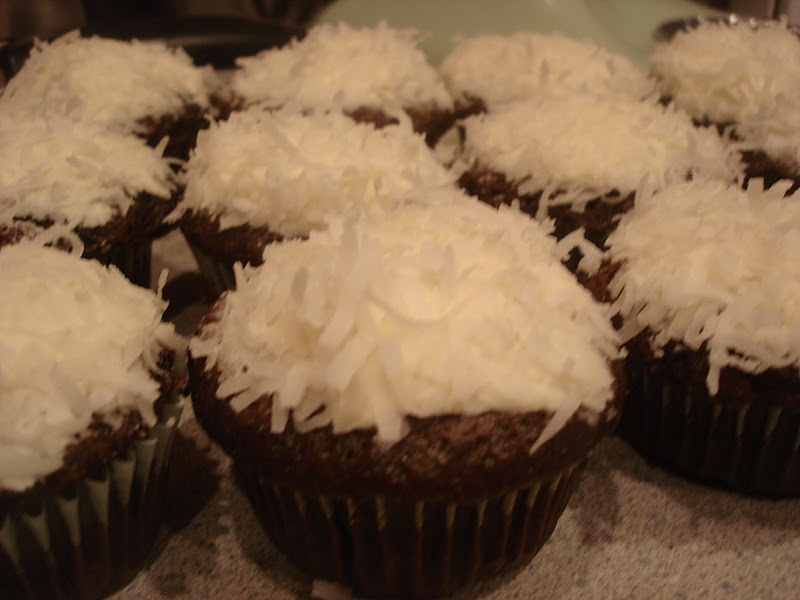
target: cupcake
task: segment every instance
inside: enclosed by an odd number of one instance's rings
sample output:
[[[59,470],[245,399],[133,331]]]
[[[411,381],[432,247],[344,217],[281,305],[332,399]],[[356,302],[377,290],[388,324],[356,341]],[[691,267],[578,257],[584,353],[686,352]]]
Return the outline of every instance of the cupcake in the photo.
[[[619,266],[608,287],[628,341],[627,367],[630,389],[623,411],[619,432],[636,448],[683,475],[743,492],[768,495],[797,495],[800,491],[800,454],[796,443],[800,432],[800,328],[800,273],[795,259],[800,223],[800,205],[796,196],[783,197],[792,182],[778,182],[766,192],[755,178],[747,189],[717,181],[694,181],[675,185],[653,194],[642,194],[608,239],[608,259]]]
[[[54,112],[83,121],[92,121],[124,133],[135,132],[155,146],[168,136],[167,155],[185,158],[193,145],[198,128],[206,126],[206,118],[211,106],[211,98],[218,85],[212,67],[196,67],[187,53],[182,48],[171,48],[161,41],[123,41],[95,36],[83,38],[77,30],[51,41],[37,41],[22,68],[8,83],[0,100],[0,110],[26,110],[35,115]]]
[[[0,223],[8,225],[28,220],[44,227],[58,225],[74,230],[84,243],[84,257],[97,259],[106,264],[115,264],[134,282],[147,287],[150,282],[150,255],[152,241],[168,229],[161,221],[175,207],[177,186],[170,162],[162,156],[163,145],[153,149],[133,135],[114,132],[97,123],[69,119],[56,114],[38,115],[0,110],[0,154],[4,158],[0,164]]]
[[[180,219],[180,226],[202,269],[219,293],[233,284],[233,263],[261,264],[264,247],[275,240],[307,236],[312,230],[322,227],[329,215],[389,206],[408,201],[418,201],[414,196],[420,190],[435,188],[455,189],[455,175],[441,165],[419,135],[398,124],[377,129],[369,123],[360,124],[336,111],[307,111],[288,106],[274,110],[256,107],[232,115],[227,121],[214,123],[209,130],[201,132],[197,145],[183,173],[186,190],[173,216]],[[426,202],[441,196],[423,196]],[[444,194],[448,202],[454,194]]]
[[[800,79],[796,67],[800,59],[800,40],[795,31],[782,21],[758,23],[701,21],[695,28],[679,32],[669,41],[658,45],[650,57],[652,71],[657,79],[661,93],[699,121],[730,129],[744,142],[748,177],[762,177],[770,184],[777,180],[791,178],[797,186],[800,181],[800,121],[796,108],[800,103]]]
[[[361,122],[371,122],[380,126],[410,119],[414,129],[424,134],[431,146],[455,121],[453,102],[444,84],[421,50],[416,47],[418,35],[415,31],[394,29],[382,22],[374,27],[357,29],[343,23],[318,25],[311,28],[306,36],[279,48],[265,50],[255,56],[239,58],[231,83],[232,90],[244,106],[262,102],[274,107],[294,102],[306,108],[334,109],[343,111]]]
[[[520,32],[510,35],[485,34],[467,38],[459,42],[440,64],[439,71],[452,95],[457,101],[479,103],[490,109],[494,107],[536,96],[544,92],[575,93],[589,92],[640,101],[655,92],[654,83],[625,56],[611,52],[589,40],[577,41],[557,32],[547,34],[527,32]]]
[[[101,598],[127,581],[144,559],[157,533],[172,440],[180,413],[179,382],[171,367],[179,342],[172,326],[160,322],[165,303],[148,290],[132,285],[116,269],[26,240],[0,248],[0,269],[4,279],[0,292],[0,350],[3,368],[0,380],[0,404],[4,418],[0,422],[0,597],[21,600],[60,598],[80,599]]]
[[[435,209],[414,204],[355,220],[340,219],[305,240],[288,240],[267,246],[264,266],[238,269],[236,288],[225,293],[211,308],[190,343],[190,377],[195,415],[208,432],[230,455],[270,538],[287,556],[314,577],[344,583],[358,596],[418,598],[444,595],[475,580],[529,560],[548,539],[569,498],[580,463],[615,422],[622,383],[618,368],[619,346],[604,305],[595,302],[558,261],[556,243],[537,223],[513,208],[494,209],[474,200]]]
[[[464,141],[457,169],[462,173],[459,182],[467,192],[494,206],[518,200],[523,211],[538,218],[550,217],[555,220],[555,235],[560,239],[580,229],[590,242],[601,248],[619,216],[632,206],[634,192],[645,179],[657,189],[700,175],[733,181],[742,176],[738,148],[719,136],[715,129],[696,127],[687,114],[654,102],[574,93],[569,95],[543,94],[527,100],[508,104],[490,113],[469,117],[463,121]]]

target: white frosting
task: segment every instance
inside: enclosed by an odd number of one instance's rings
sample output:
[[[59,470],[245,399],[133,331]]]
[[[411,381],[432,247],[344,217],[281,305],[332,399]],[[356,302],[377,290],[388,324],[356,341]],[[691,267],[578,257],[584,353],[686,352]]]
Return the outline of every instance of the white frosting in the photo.
[[[542,190],[576,190],[584,192],[583,197],[592,198],[616,190],[623,195],[633,192],[645,176],[657,188],[685,179],[694,172],[733,181],[742,174],[738,151],[712,129],[695,127],[688,115],[652,101],[644,102],[582,94],[542,95],[532,99],[507,105],[491,113],[468,118],[463,122],[466,131],[465,158],[468,164],[474,160],[521,183],[519,187],[521,195]]]
[[[735,122],[737,131],[749,143],[776,157],[800,164],[800,119],[797,109],[800,104],[800,39],[784,22],[766,23],[755,28],[743,23],[736,26],[707,22],[690,31],[678,33],[670,43],[659,45],[650,57],[651,66],[664,93],[670,95],[676,104],[697,118],[707,118],[714,122]]]
[[[557,32],[549,34],[520,32],[510,35],[481,35],[467,38],[459,43],[441,63],[439,70],[454,97],[471,96],[482,99],[489,109],[501,104],[526,98],[543,91],[574,92],[590,92],[641,100],[654,92],[655,84],[625,56],[613,53],[591,41],[577,41]]]
[[[190,351],[221,371],[218,397],[233,395],[232,406],[239,411],[264,394],[274,393],[272,430],[283,431],[290,409],[302,431],[332,423],[335,433],[376,426],[378,442],[394,442],[404,434],[406,415],[474,414],[489,410],[575,412],[580,404],[599,412],[613,396],[609,360],[619,355],[618,342],[605,306],[595,302],[560,263],[554,239],[542,225],[508,206],[499,211],[466,197],[463,201],[433,209],[410,204],[383,215],[332,223],[330,229],[313,232],[307,241],[293,240],[268,246],[263,267],[237,269],[237,286],[224,297],[218,321],[210,323],[190,343]]]
[[[159,396],[158,384],[149,376],[163,347],[177,348],[178,340],[172,325],[160,322],[166,303],[148,290],[131,284],[115,269],[28,241],[0,248],[0,271],[3,281],[0,291],[0,479],[0,488],[22,490],[62,465],[64,448],[89,425],[93,412],[104,413],[119,407],[139,409],[148,423],[154,422],[153,403]]]
[[[796,365],[800,362],[800,223],[800,203],[797,197],[783,197],[790,182],[782,182],[765,192],[760,180],[753,180],[747,191],[718,181],[697,181],[678,184],[656,193],[639,193],[633,209],[625,215],[607,241],[610,258],[624,261],[610,288],[618,298],[614,306],[626,319],[631,332],[647,325],[656,331],[654,343],[658,348],[675,339],[695,350],[706,342],[709,354],[708,388],[711,394],[717,393],[720,368],[729,365],[754,374],[768,368]]]
[[[302,40],[294,40],[280,48],[266,50],[253,57],[242,57],[237,60],[238,70],[234,72],[231,84],[233,91],[249,102],[266,102],[274,106],[293,100],[307,107],[354,109],[363,106],[381,108],[394,115],[402,108],[432,105],[442,108],[452,108],[452,99],[434,67],[429,64],[423,52],[415,46],[420,36],[412,29],[393,29],[382,22],[374,27],[354,28],[344,23],[316,25]]]
[[[169,162],[162,157],[163,147],[153,149],[133,135],[113,132],[96,123],[75,121],[55,114],[27,115],[0,111],[0,222],[9,221],[14,217],[32,217],[38,219],[48,219],[74,227],[102,225],[115,215],[126,213],[134,197],[144,191],[158,197],[169,198],[173,187],[173,177]]]
[[[226,122],[213,123],[209,130],[199,132],[197,144],[186,167],[186,189],[176,215],[188,209],[201,209],[220,215],[220,227],[225,228],[246,224],[264,226],[287,236],[305,235],[312,229],[322,227],[328,215],[377,205],[386,206],[409,200],[422,189],[455,186],[455,175],[440,164],[421,136],[402,124],[376,129],[372,124],[359,124],[338,112],[302,112],[289,107],[273,111],[253,106],[245,112],[234,113]]]
[[[177,112],[185,105],[191,103],[207,106],[214,76],[211,68],[197,68],[183,48],[169,48],[162,42],[133,40],[128,42],[96,37],[82,38],[77,30],[50,42],[37,41],[22,69],[8,83],[0,102],[0,110],[27,110],[34,113],[55,112],[79,119],[90,120],[129,131],[136,128],[138,119]]]

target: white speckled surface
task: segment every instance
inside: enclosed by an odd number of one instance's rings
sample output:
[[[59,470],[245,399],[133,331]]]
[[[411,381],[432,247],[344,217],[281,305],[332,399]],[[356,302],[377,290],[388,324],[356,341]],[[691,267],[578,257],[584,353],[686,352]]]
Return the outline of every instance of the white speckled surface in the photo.
[[[527,567],[518,569],[457,594],[454,600],[501,600],[642,599],[654,600],[735,599],[788,600],[800,598],[800,499],[772,500],[747,497],[693,483],[648,464],[621,440],[613,436],[603,442],[585,466],[579,484],[551,539]],[[311,598],[312,581],[290,565],[268,541],[248,503],[232,477],[227,457],[207,438],[194,420],[184,424],[175,448],[173,489],[167,522],[150,561],[127,587],[111,597],[115,600],[242,599],[298,600]],[[166,263],[175,274],[194,267],[180,235],[172,234],[156,245],[157,269]],[[178,316],[179,326],[187,331],[200,312],[196,305]]]

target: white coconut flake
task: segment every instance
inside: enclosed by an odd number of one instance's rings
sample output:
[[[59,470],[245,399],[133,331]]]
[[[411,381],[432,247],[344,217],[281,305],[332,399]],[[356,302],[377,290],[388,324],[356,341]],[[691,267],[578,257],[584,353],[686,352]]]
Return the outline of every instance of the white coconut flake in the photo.
[[[573,93],[591,93],[638,100],[651,96],[655,90],[655,83],[642,72],[625,56],[611,52],[589,40],[577,41],[557,32],[547,34],[526,32],[519,32],[509,35],[488,34],[469,37],[459,42],[441,64],[439,70],[454,97],[470,96],[481,99],[490,110],[507,103],[526,99],[544,92]]]
[[[355,28],[343,23],[318,25],[310,29],[305,37],[279,48],[266,50],[252,57],[239,57],[231,83],[233,91],[250,103],[263,102],[275,107],[294,101],[305,107],[338,108],[348,111],[365,106],[385,109],[398,118],[403,114],[401,108],[426,107],[452,108],[453,102],[443,82],[422,51],[416,47],[421,36],[413,29],[395,29],[382,22],[375,27]]]
[[[737,133],[749,144],[794,164],[800,164],[800,118],[796,112],[800,102],[800,73],[796,67],[800,62],[800,40],[785,21],[766,22],[754,27],[744,22],[733,25],[708,21],[688,31],[680,32],[669,42],[658,45],[649,60],[663,94],[670,96],[676,104],[697,118],[720,123],[733,122]]]
[[[161,153],[134,136],[113,132],[96,123],[78,122],[53,114],[34,116],[0,112],[0,205],[0,222],[8,222],[19,217],[53,221],[71,227],[90,227],[103,225],[116,215],[124,215],[138,194],[147,193],[160,198],[170,198],[174,184],[170,163]]]
[[[150,291],[130,284],[119,271],[59,250],[43,247],[36,241],[25,240],[0,249],[0,270],[3,274],[3,284],[0,288],[0,375],[0,458],[0,488],[23,490],[62,465],[64,448],[89,424],[93,413],[107,413],[119,407],[138,409],[149,424],[154,422],[153,402],[159,397],[159,385],[150,375],[163,348],[179,349],[181,342],[172,325],[162,323],[161,319],[166,303]]]
[[[696,127],[687,114],[654,102],[601,97],[591,94],[558,95],[548,94],[506,105],[492,113],[470,117],[463,122],[466,136],[464,152],[466,164],[478,163],[520,183],[520,194],[559,190],[572,191],[572,196],[550,198],[549,203],[581,203],[616,190],[622,198],[637,189],[645,176],[655,189],[699,175],[733,181],[742,177],[739,148],[719,136],[713,128]]]
[[[389,207],[403,202],[414,201],[420,190],[455,187],[456,175],[440,164],[421,136],[400,125],[377,129],[369,124],[357,124],[338,112],[303,111],[291,106],[276,111],[255,107],[235,114],[225,122],[213,123],[210,129],[199,133],[196,147],[186,167],[184,196],[173,217],[187,210],[205,211],[219,216],[222,229],[240,225],[265,226],[286,236],[306,235],[313,229],[323,228],[329,215],[368,210],[372,207]],[[434,201],[438,196],[425,196]]]
[[[796,259],[800,250],[800,204],[794,195],[785,197],[774,190],[764,191],[759,180],[746,190],[718,181],[702,180],[678,184],[636,200],[634,209],[623,216],[616,231],[607,240],[609,258],[623,262],[610,287],[617,297],[613,309],[623,314],[629,336],[647,326],[656,332],[653,343],[657,349],[673,339],[693,349],[705,346],[709,354],[708,392],[717,393],[720,368],[730,365],[750,373],[760,373],[766,369],[797,365],[800,360],[800,270]],[[785,191],[788,185],[784,182],[777,189]]]
[[[613,378],[608,362],[621,354],[606,306],[595,302],[560,263],[557,244],[542,225],[513,208],[494,209],[473,199],[432,209],[419,205],[406,205],[382,215],[372,214],[358,220],[334,219],[326,230],[312,232],[309,239],[271,244],[265,251],[264,268],[242,267],[236,288],[226,294],[218,321],[209,322],[189,346],[194,356],[207,356],[220,372],[220,399],[242,391],[231,403],[237,411],[262,395],[273,395],[273,431],[282,431],[290,409],[300,430],[331,424],[335,433],[374,427],[378,444],[393,444],[407,432],[407,415],[474,414],[493,409],[516,411],[544,410],[568,417],[581,405],[599,413],[611,399]],[[287,302],[299,276],[305,281],[301,304]]]
[[[188,103],[207,108],[211,91],[217,84],[211,67],[198,68],[194,65],[190,56],[182,48],[169,48],[161,41],[123,41],[98,37],[82,38],[77,30],[50,42],[37,40],[23,67],[8,83],[0,100],[0,111],[29,112],[33,114],[53,113],[84,121],[91,121],[126,132],[138,129],[138,120],[179,112]]]

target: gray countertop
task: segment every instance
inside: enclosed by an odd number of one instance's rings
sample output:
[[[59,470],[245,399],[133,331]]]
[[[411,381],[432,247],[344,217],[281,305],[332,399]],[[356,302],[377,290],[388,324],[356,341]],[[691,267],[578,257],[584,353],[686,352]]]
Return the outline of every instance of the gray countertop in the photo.
[[[575,492],[551,539],[529,565],[464,590],[454,597],[458,600],[567,599],[582,598],[623,599],[795,599],[800,593],[800,500],[769,500],[750,498],[692,483],[647,464],[623,441],[613,436],[602,442],[585,466]],[[290,565],[268,541],[247,501],[232,477],[229,460],[204,434],[195,420],[182,426],[175,462],[176,479],[166,526],[150,561],[128,587],[112,597],[116,600],[153,599],[253,599],[293,600],[312,598],[312,581]]]
[[[795,599],[800,597],[800,500],[769,500],[748,497],[690,482],[647,463],[623,441],[613,436],[601,443],[584,467],[576,490],[551,539],[529,565],[481,583],[454,596],[455,600],[562,600],[578,598],[627,599]],[[169,498],[167,522],[149,562],[128,586],[111,597],[115,600],[154,599],[253,599],[292,600],[313,598],[312,580],[291,566],[270,543],[232,475],[228,458],[205,435],[197,423],[190,418],[181,427],[173,459],[173,491]],[[155,270],[167,265],[176,276],[195,267],[180,235],[172,234],[157,244]],[[189,331],[203,308],[190,306],[176,318],[180,329]]]

